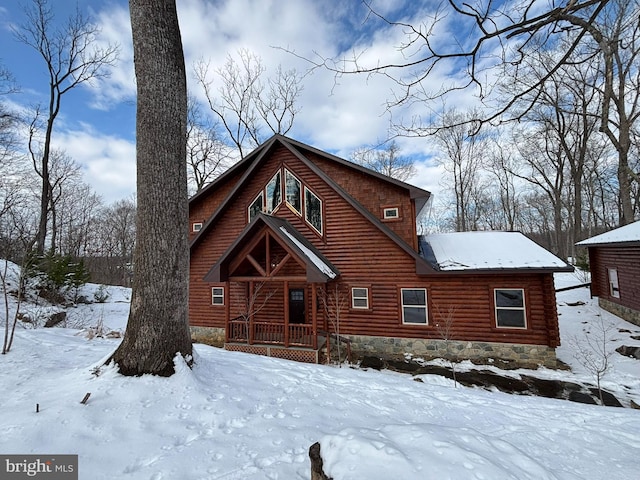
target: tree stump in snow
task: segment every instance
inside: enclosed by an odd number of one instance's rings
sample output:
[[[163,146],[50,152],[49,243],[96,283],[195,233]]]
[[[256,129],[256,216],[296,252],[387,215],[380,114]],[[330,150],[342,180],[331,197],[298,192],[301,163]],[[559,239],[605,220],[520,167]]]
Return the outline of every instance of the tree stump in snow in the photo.
[[[315,442],[309,449],[309,455],[311,462],[311,480],[333,480],[325,474],[323,470],[323,461],[320,452],[320,446],[319,442]]]
[[[45,328],[49,328],[53,327],[66,320],[67,313],[65,311],[61,311],[50,315],[44,326]]]

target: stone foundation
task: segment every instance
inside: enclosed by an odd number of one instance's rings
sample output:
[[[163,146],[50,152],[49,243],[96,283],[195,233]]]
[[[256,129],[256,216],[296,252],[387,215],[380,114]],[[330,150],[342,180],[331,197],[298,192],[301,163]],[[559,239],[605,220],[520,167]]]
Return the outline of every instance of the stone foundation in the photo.
[[[640,326],[640,311],[635,310],[631,308],[618,304],[602,298],[598,298],[598,302],[600,307],[609,312],[625,320],[638,326]]]
[[[490,359],[507,361],[518,366],[534,368],[541,365],[551,368],[557,367],[555,349],[543,345],[509,344],[490,342],[448,341],[448,345],[444,340],[345,335],[341,335],[351,340],[352,353],[354,358],[375,355],[388,358],[401,359],[407,354],[427,360],[435,358],[448,358],[461,361],[466,359],[482,362],[486,362]],[[225,347],[225,328],[190,326],[192,341],[219,347]]]
[[[193,342],[202,343],[218,347],[223,347],[225,342],[225,328],[204,327],[190,326],[191,337]]]
[[[407,353],[427,360],[435,358],[447,358],[458,361],[468,359],[487,363],[489,359],[507,361],[521,367],[535,368],[540,365],[555,369],[558,365],[554,349],[546,346],[519,344],[507,344],[491,342],[449,341],[447,347],[445,340],[397,338],[365,336],[343,335],[351,340],[352,351],[356,357],[375,355],[384,357],[402,359]]]

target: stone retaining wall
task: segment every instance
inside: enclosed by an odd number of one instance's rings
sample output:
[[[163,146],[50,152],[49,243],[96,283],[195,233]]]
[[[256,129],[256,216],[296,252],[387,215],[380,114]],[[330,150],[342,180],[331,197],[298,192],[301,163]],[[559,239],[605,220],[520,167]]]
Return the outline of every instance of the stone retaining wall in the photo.
[[[551,368],[557,367],[557,360],[554,349],[546,346],[536,345],[495,343],[491,342],[448,341],[448,345],[444,340],[396,338],[365,336],[343,335],[351,340],[352,350],[355,356],[377,355],[392,358],[403,358],[406,353],[426,360],[434,358],[449,358],[453,360],[462,360],[467,359],[485,362],[489,359],[509,361],[523,367],[535,367],[542,365]]]
[[[625,320],[638,326],[640,326],[640,312],[636,310],[630,308],[610,301],[599,297],[598,302],[600,307],[609,312],[620,317]]]
[[[204,327],[190,326],[191,337],[193,342],[202,343],[218,347],[223,347],[225,342],[225,328]]]

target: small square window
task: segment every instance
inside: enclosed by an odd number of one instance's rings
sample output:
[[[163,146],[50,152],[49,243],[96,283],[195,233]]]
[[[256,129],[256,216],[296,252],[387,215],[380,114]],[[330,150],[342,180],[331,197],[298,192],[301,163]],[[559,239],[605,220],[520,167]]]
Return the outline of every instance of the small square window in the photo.
[[[406,289],[401,289],[402,313],[402,322],[405,324],[418,324],[427,325],[428,323],[427,303],[427,294],[426,289]]]
[[[500,328],[526,328],[526,316],[524,296],[524,289],[495,289],[494,292],[496,326]]]
[[[202,228],[203,225],[202,222],[194,222],[192,225],[192,231],[195,232],[199,232]]]
[[[383,218],[386,219],[398,219],[399,217],[399,210],[396,206],[392,208],[385,208],[383,211]]]
[[[224,305],[224,287],[212,287],[212,305]]]
[[[369,309],[369,289],[364,287],[355,287],[351,289],[352,293],[352,308],[357,309]]]

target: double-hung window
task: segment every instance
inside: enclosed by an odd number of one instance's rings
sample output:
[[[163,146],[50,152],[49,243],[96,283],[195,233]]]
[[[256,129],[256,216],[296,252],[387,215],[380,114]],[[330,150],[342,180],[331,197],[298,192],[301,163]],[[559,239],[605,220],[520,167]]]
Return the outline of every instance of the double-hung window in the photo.
[[[407,324],[428,325],[427,299],[427,291],[423,288],[401,288],[402,314],[402,320],[403,324]]]
[[[526,328],[526,317],[524,289],[504,289],[496,288],[494,291],[494,302],[495,308],[496,326],[500,328]]]
[[[357,309],[369,309],[369,289],[365,287],[355,287],[351,289],[352,297],[352,308]]]
[[[211,291],[212,295],[212,305],[224,305],[224,287],[212,287]]]

